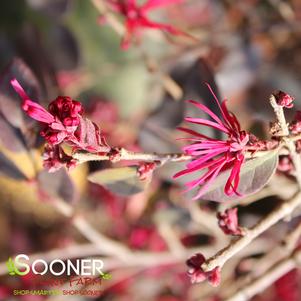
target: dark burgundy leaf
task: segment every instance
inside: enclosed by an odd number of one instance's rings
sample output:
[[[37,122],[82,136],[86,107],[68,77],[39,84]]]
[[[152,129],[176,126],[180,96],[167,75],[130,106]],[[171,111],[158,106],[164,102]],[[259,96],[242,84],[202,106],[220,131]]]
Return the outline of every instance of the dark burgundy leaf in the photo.
[[[54,23],[49,29],[45,43],[46,43],[46,49],[48,49],[48,54],[53,66],[56,71],[63,70],[71,70],[77,68],[80,60],[80,53],[78,45],[76,40],[72,33],[68,28],[63,25],[56,23]],[[59,47],[53,47],[53,45],[59,45]]]
[[[109,151],[110,149],[106,144],[98,128],[93,122],[88,119],[80,117],[80,125],[77,132],[79,137],[78,136],[79,143],[81,148],[84,149],[92,151],[105,152]]]
[[[204,113],[184,101],[185,100],[193,99],[202,103],[209,107],[215,113],[217,110],[213,97],[205,83],[208,83],[219,98],[219,93],[214,78],[214,76],[210,68],[204,59],[200,58],[196,61],[187,63],[185,60],[177,62],[177,66],[171,71],[170,75],[179,85],[183,91],[183,96],[181,100],[175,101],[166,93],[160,105],[146,120],[143,124],[139,136],[139,141],[141,146],[145,151],[160,152],[171,152],[178,151],[178,149],[172,141],[170,134],[170,130],[174,130],[178,125],[182,123],[184,116],[199,117],[204,117]],[[220,137],[219,131],[213,132],[205,127],[202,133],[213,136]]]
[[[142,125],[141,130],[139,134],[139,144],[142,148],[144,150],[148,152],[156,152],[160,153],[179,152],[180,150],[175,143],[170,134],[170,131],[165,129],[154,123],[147,121]]]
[[[0,77],[0,111],[3,115],[13,126],[17,127],[22,128],[24,124],[24,115],[21,109],[21,100],[13,89],[10,84],[11,79],[16,78],[21,84],[24,88],[27,93],[32,99],[36,101],[40,98],[40,87],[38,82],[35,76],[27,65],[19,58],[15,58],[9,65]]]
[[[16,152],[22,151],[26,151],[26,147],[24,146],[22,133],[21,133],[19,129],[15,128],[8,123],[0,113],[0,145],[2,145],[11,151]]]
[[[38,181],[43,192],[46,192],[49,196],[53,197],[57,197],[61,198],[67,202],[74,202],[77,196],[76,189],[74,183],[65,169],[62,168],[56,172],[50,173],[45,170],[39,173],[38,177]]]

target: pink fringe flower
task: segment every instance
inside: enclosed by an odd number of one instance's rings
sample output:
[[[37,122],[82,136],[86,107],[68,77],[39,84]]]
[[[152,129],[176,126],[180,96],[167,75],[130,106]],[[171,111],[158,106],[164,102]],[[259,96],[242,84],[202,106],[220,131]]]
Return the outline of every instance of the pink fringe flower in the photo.
[[[240,125],[235,115],[227,110],[226,99],[220,104],[208,83],[207,85],[214,98],[221,114],[221,119],[207,107],[195,101],[188,101],[198,108],[209,115],[214,121],[198,118],[185,117],[185,121],[202,126],[210,127],[227,135],[225,140],[214,139],[193,130],[185,128],[178,128],[181,130],[193,136],[190,138],[183,138],[189,141],[193,141],[193,143],[183,148],[184,152],[192,156],[193,160],[187,164],[186,169],[177,173],[174,177],[176,178],[187,174],[199,171],[204,171],[199,178],[186,184],[187,191],[195,188],[201,186],[200,190],[193,199],[196,200],[206,193],[207,190],[221,172],[228,169],[232,169],[224,189],[225,194],[229,196],[235,194],[240,195],[237,189],[239,184],[241,167],[245,160],[245,154],[247,149],[247,145],[249,141],[249,134],[241,129]]]
[[[83,111],[81,104],[78,102],[73,100],[69,97],[62,97],[60,96],[50,103],[49,108],[49,112],[37,103],[32,101],[28,96],[17,80],[15,79],[11,80],[11,84],[15,90],[23,100],[22,107],[28,116],[44,124],[45,128],[40,134],[46,139],[48,143],[55,145],[60,144],[63,140],[72,139],[77,128],[80,123],[80,119],[79,117]]]
[[[72,157],[66,155],[61,147],[55,147],[64,142],[72,146],[74,150],[83,150],[91,152],[109,152],[111,149],[106,142],[98,127],[88,119],[82,117],[83,112],[83,108],[80,102],[73,100],[67,96],[60,96],[50,103],[47,110],[37,103],[31,100],[17,80],[11,80],[11,85],[23,100],[22,107],[28,116],[38,121],[42,124],[43,128],[40,133],[42,137],[44,137],[48,144],[45,150],[45,155],[44,166],[48,168],[50,171],[54,171],[60,168],[63,164],[70,168],[75,165],[75,160],[72,160]]]
[[[218,222],[219,227],[220,227],[225,234],[230,235],[238,235],[238,236],[242,235],[242,231],[238,224],[237,209],[238,208],[229,208],[231,209],[227,209],[225,212],[217,214]]]
[[[124,50],[128,48],[132,39],[134,35],[139,33],[139,30],[143,28],[154,29],[162,30],[175,35],[186,35],[185,33],[167,24],[164,24],[152,21],[148,18],[147,13],[154,9],[172,4],[174,4],[184,1],[182,0],[150,0],[146,1],[143,5],[139,6],[135,0],[108,0],[109,3],[112,9],[125,17],[125,22],[126,32],[123,38],[121,46]]]
[[[278,105],[284,107],[288,108],[292,108],[294,104],[293,103],[295,98],[286,93],[282,91],[279,91],[275,94],[274,95],[275,97]]]
[[[202,254],[198,253],[189,258],[186,262],[187,267],[188,265],[188,276],[190,277],[191,283],[199,283],[204,281],[207,279],[212,286],[218,286],[220,283],[221,277],[220,273],[220,269],[221,268],[217,267],[211,271],[205,273],[201,267],[201,265],[205,262],[205,258]]]

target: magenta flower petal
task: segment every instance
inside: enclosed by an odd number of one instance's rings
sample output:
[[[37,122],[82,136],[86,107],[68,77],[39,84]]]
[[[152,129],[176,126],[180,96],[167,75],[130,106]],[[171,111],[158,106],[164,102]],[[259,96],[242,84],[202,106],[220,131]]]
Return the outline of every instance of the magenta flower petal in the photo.
[[[16,78],[15,78],[10,81],[10,82],[15,91],[17,92],[22,99],[23,100],[25,100],[30,99],[24,90],[21,86],[19,82],[18,82]]]
[[[235,115],[228,111],[225,100],[220,104],[216,96],[209,85],[207,84],[221,113],[222,118],[219,117],[205,106],[194,101],[188,101],[210,116],[214,121],[208,120],[201,118],[196,118],[186,117],[184,121],[203,126],[209,127],[227,134],[227,138],[223,140],[214,139],[190,129],[184,128],[179,129],[189,134],[193,137],[183,139],[193,142],[192,144],[183,147],[183,151],[191,156],[192,160],[188,162],[185,169],[177,173],[174,177],[183,176],[195,172],[202,171],[201,175],[198,179],[186,183],[187,191],[193,189],[198,186],[200,187],[199,191],[193,199],[197,199],[204,195],[210,186],[221,172],[230,168],[230,174],[228,179],[225,184],[224,191],[226,195],[230,195],[234,194],[241,195],[237,191],[240,179],[240,171],[245,159],[245,154],[249,140],[249,135],[245,131],[241,131],[240,125]]]
[[[189,189],[190,190],[201,184],[202,184],[209,179],[212,174],[217,170],[220,165],[224,166],[226,159],[225,157],[221,157],[220,159],[213,162],[215,164],[213,164],[209,167],[208,168],[207,172],[200,177],[200,178],[193,181],[191,181],[185,184]]]
[[[225,118],[229,125],[232,130],[240,131],[240,125],[235,115],[234,114],[229,112],[226,105],[226,101],[225,99],[222,103],[222,111],[225,117]]]
[[[212,161],[201,163],[203,164],[198,165],[193,168],[189,168],[181,171],[177,173],[173,176],[173,178],[177,178],[186,174],[191,173],[195,171],[199,171],[197,170],[208,168],[218,163],[216,162],[218,161],[214,161],[210,160]]]
[[[148,0],[144,5],[139,5],[136,0],[109,0],[108,2],[112,10],[116,12],[121,14],[125,20],[125,25],[126,31],[122,39],[121,46],[124,49],[128,49],[130,43],[135,35],[139,34],[139,29],[156,29],[160,30],[165,31],[174,35],[184,35],[189,36],[189,35],[178,29],[170,25],[156,22],[150,20],[147,14],[150,10],[156,8],[171,4],[180,2],[180,0]]]
[[[206,113],[211,117],[218,123],[222,126],[223,126],[223,123],[220,118],[207,107],[204,105],[195,101],[191,100],[187,101],[197,107]]]
[[[192,123],[208,126],[224,132],[228,134],[229,132],[229,131],[226,127],[219,124],[215,122],[208,120],[206,120],[201,118],[197,118],[187,117],[186,116],[185,121]]]
[[[240,195],[237,191],[238,186],[240,177],[239,179],[240,170],[244,160],[244,156],[242,154],[240,157],[236,159],[230,175],[225,186],[225,192],[228,196],[229,195],[235,194]]]
[[[212,159],[213,158],[218,155],[220,155],[226,151],[223,149],[219,149],[217,150],[213,149],[212,152],[206,155],[198,157],[194,160],[188,163],[187,166],[189,168],[193,168],[200,165],[201,164]]]
[[[224,147],[225,146],[229,144],[227,143],[229,142],[220,140],[222,141],[217,140],[213,141],[200,141],[200,139],[194,140],[199,142],[200,143],[195,143],[191,145],[186,146],[185,148],[187,148],[191,147],[191,149],[199,149],[197,148],[204,149],[208,149]]]
[[[75,149],[79,149],[94,152],[101,152],[105,153],[111,151],[98,127],[90,121],[82,117],[83,112],[83,108],[80,102],[74,100],[70,97],[66,96],[59,96],[49,104],[48,111],[38,104],[30,100],[24,90],[15,78],[11,83],[13,87],[23,100],[22,108],[30,117],[44,124],[40,135],[49,143],[49,161],[45,162],[45,164],[54,170],[60,166],[59,158],[62,154],[56,146],[64,142],[70,145]],[[72,167],[74,162],[63,160],[63,163],[68,167]]]
[[[45,109],[37,103],[32,101],[21,86],[19,82],[15,79],[13,79],[12,81],[11,79],[11,84],[14,89],[19,95],[22,99],[23,100],[22,107],[25,112],[32,118],[40,122],[50,124],[55,121],[54,117]]]
[[[206,84],[215,101],[221,113],[225,123],[227,124],[225,125],[231,126],[231,124],[229,124],[227,118],[223,109],[216,95],[213,91],[211,87],[207,82]]]
[[[207,177],[207,181],[206,181],[205,185],[202,186],[195,197],[193,197],[193,201],[198,199],[206,193],[210,186],[214,181],[226,163],[226,161],[225,161],[219,166],[215,167],[215,169],[211,170],[208,175]]]
[[[189,139],[199,141],[199,138],[202,138],[212,141],[218,141],[217,139],[211,138],[203,134],[197,132],[191,129],[189,129],[181,127],[176,128],[181,131],[185,132],[191,135],[198,137],[198,138],[179,138],[182,139]]]
[[[146,12],[146,11],[158,8],[164,6],[176,4],[183,2],[183,0],[149,0],[141,7],[142,11]]]
[[[22,106],[23,110],[27,113],[27,115],[36,120],[40,122],[50,124],[53,122],[54,122],[54,117],[40,105],[28,99],[26,99],[25,101],[24,99]]]

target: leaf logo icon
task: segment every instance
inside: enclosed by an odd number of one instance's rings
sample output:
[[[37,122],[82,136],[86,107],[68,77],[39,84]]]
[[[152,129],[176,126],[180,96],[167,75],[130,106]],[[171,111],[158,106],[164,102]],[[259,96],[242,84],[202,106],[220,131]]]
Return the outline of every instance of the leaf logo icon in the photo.
[[[15,270],[15,266],[14,262],[11,258],[10,256],[9,258],[6,262],[7,270],[8,268],[9,275],[14,275],[16,274]]]
[[[110,280],[112,277],[113,276],[109,273],[102,273],[101,275],[100,273],[100,278],[104,279],[105,280]]]

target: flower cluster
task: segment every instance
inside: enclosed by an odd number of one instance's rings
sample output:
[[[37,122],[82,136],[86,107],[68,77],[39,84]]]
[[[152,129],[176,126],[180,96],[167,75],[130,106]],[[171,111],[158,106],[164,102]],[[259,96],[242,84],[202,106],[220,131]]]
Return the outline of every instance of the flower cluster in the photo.
[[[301,133],[301,111],[297,111],[294,118],[289,127],[289,128],[293,135],[294,134],[296,135]]]
[[[127,49],[134,36],[139,34],[139,30],[144,28],[161,30],[175,35],[185,34],[185,33],[167,24],[158,23],[153,21],[148,18],[147,13],[154,9],[164,6],[177,3],[183,0],[150,0],[146,1],[143,5],[138,5],[136,0],[107,0],[112,10],[120,14],[125,17],[125,22],[126,32],[123,38],[121,45],[123,49]]]
[[[43,160],[43,164],[46,169],[50,172],[54,172],[61,168],[62,166],[66,166],[68,170],[76,166],[76,162],[73,158],[73,157],[68,155],[64,152],[63,148],[58,145],[46,144],[44,149]]]
[[[278,91],[278,92],[274,94],[274,96],[276,99],[277,104],[280,106],[288,108],[292,108],[293,106],[294,97],[293,97],[286,93],[282,91]]]
[[[83,118],[83,108],[80,102],[74,100],[69,97],[63,96],[59,96],[49,104],[48,110],[47,110],[37,103],[31,100],[17,80],[14,79],[10,82],[12,86],[22,99],[22,107],[29,117],[30,117],[41,123],[42,129],[40,133],[42,137],[46,140],[48,144],[45,149],[44,159],[44,165],[51,171],[55,171],[65,164],[68,168],[75,166],[75,161],[62,150],[61,145],[64,142],[73,147],[73,150],[83,150],[91,152],[109,152],[110,148],[107,144],[98,127],[88,119]]]
[[[220,104],[217,98],[208,84],[209,91],[210,90],[221,113],[221,119],[207,107],[200,103],[191,100],[189,102],[210,116],[214,121],[198,118],[185,117],[185,121],[203,126],[210,127],[221,132],[228,137],[224,140],[214,139],[193,130],[185,128],[178,128],[181,130],[193,136],[185,139],[194,142],[183,148],[184,152],[191,156],[193,160],[187,164],[186,169],[177,173],[174,178],[198,171],[204,171],[200,177],[193,181],[186,183],[187,190],[191,190],[201,185],[202,187],[194,198],[196,200],[202,196],[220,173],[225,170],[231,169],[229,177],[225,185],[224,191],[226,195],[240,195],[237,189],[239,184],[241,167],[245,160],[245,155],[249,141],[249,134],[241,129],[240,125],[235,115],[227,110],[226,99]]]
[[[238,224],[237,209],[238,208],[229,208],[231,209],[227,209],[226,211],[222,213],[220,211],[217,215],[219,228],[220,227],[226,235],[242,235],[242,231]]]
[[[205,262],[205,258],[202,254],[198,253],[197,253],[187,260],[186,263],[189,269],[188,270],[188,274],[192,283],[199,283],[204,281],[207,279],[211,285],[216,286],[220,284],[221,277],[220,273],[220,269],[217,267],[211,271],[207,272],[203,271],[201,267],[201,265]]]

